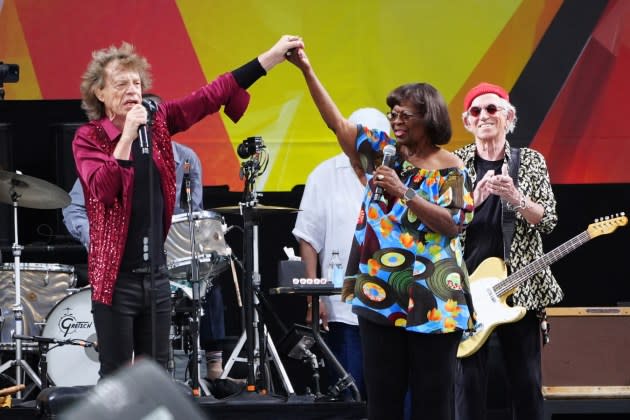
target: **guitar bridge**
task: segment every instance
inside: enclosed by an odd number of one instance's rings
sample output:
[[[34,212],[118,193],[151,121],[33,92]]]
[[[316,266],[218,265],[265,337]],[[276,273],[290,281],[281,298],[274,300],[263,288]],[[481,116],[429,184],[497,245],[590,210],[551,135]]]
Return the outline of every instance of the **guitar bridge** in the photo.
[[[471,338],[476,335],[479,331],[483,329],[483,323],[479,322],[478,321],[475,325],[474,329],[468,329],[464,330],[462,336],[461,341],[464,341]]]

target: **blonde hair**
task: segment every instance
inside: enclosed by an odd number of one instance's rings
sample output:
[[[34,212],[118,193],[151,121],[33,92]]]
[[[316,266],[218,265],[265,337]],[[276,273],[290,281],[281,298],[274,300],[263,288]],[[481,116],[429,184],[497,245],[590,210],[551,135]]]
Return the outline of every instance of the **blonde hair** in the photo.
[[[80,88],[82,101],[81,106],[86,113],[89,120],[96,120],[105,117],[105,109],[104,105],[96,96],[96,90],[104,88],[105,82],[105,69],[110,62],[117,61],[119,65],[125,69],[136,71],[140,75],[142,90],[150,89],[152,82],[151,74],[149,70],[150,66],[146,58],[137,54],[133,45],[123,41],[120,47],[111,46],[108,48],[97,50],[92,52],[92,60],[88,65],[86,70],[82,77]]]

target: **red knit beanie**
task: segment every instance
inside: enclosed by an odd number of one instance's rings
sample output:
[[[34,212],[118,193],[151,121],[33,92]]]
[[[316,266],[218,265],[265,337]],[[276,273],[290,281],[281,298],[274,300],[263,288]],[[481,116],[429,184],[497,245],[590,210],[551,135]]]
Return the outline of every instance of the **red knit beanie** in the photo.
[[[464,99],[464,111],[467,111],[475,98],[481,95],[489,93],[493,93],[506,100],[509,101],[509,96],[507,92],[500,86],[484,82],[476,86],[471,89],[466,95]]]

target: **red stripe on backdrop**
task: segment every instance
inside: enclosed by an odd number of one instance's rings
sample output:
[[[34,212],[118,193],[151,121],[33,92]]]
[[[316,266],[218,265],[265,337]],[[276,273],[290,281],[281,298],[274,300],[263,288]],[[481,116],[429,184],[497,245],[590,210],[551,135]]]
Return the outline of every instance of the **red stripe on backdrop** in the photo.
[[[626,93],[630,91],[630,79],[626,76],[630,70],[630,3],[614,3],[616,10],[610,7],[600,21],[597,27],[535,137],[531,146],[544,154],[548,164],[552,182],[562,184],[589,183],[630,183],[630,175],[627,170],[627,157],[630,153],[630,126],[626,123],[630,108]]]
[[[58,99],[79,98],[80,78],[91,58],[91,51],[126,41],[135,45],[139,53],[147,57],[151,64],[154,82],[152,91],[165,98],[173,98],[187,94],[205,84],[206,80],[176,4],[174,0],[140,0],[132,2],[125,0],[111,0],[98,8],[95,3],[82,0],[49,1],[23,0],[16,3],[38,82],[44,99]],[[206,148],[195,148],[206,168],[218,159],[226,166],[220,171],[226,175],[218,177],[210,171],[205,171],[204,184],[219,183],[239,188],[238,170],[239,166],[227,133],[219,116],[215,114],[179,136],[180,141],[187,144],[210,143]]]

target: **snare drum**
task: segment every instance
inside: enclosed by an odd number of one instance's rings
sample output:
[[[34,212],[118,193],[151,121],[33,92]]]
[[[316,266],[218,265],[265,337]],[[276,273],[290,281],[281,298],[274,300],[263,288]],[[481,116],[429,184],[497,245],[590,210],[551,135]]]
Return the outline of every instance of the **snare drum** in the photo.
[[[68,289],[74,287],[76,283],[76,277],[74,273],[74,267],[65,265],[54,264],[20,263],[21,302],[23,309],[23,335],[37,335],[41,332],[39,325],[43,324],[46,316],[57,302],[66,297]],[[13,344],[12,333],[15,328],[15,320],[12,308],[15,304],[15,276],[14,263],[5,263],[0,268],[0,304],[4,321],[2,327],[0,349],[11,348]],[[32,343],[21,342],[27,346]]]
[[[224,239],[223,220],[221,216],[211,211],[199,211],[193,213],[193,227],[195,235],[196,253],[199,260],[199,279],[205,279],[215,277],[228,267],[229,259],[229,250]],[[164,245],[166,253],[169,276],[174,279],[186,279],[191,268],[191,247],[188,214],[173,215],[172,224]]]
[[[181,296],[192,300],[193,298],[192,284],[190,282],[183,280],[171,280],[170,282],[171,298],[175,299],[178,295],[178,291],[181,291]],[[208,281],[200,281],[200,298],[204,297],[207,291],[208,285]]]
[[[42,333],[44,337],[54,338],[62,340],[75,339],[96,342],[96,334],[91,307],[91,287],[86,287],[77,292],[66,297],[55,306],[48,316]],[[97,353],[93,347],[84,347],[76,345],[65,345],[55,347],[51,346],[47,354],[48,376],[55,386],[95,385],[100,377],[98,373],[100,366]]]

